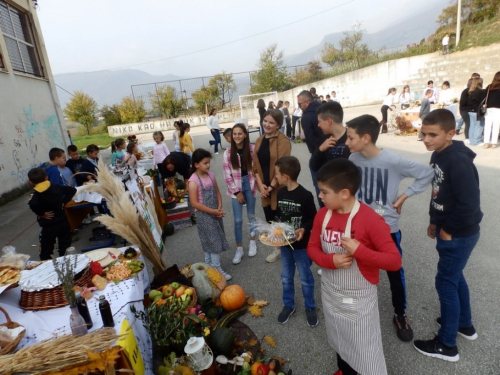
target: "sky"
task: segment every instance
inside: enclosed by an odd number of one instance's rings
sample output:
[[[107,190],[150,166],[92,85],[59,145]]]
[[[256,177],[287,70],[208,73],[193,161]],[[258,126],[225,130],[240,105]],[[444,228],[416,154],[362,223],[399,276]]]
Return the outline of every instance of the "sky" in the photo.
[[[368,33],[376,32],[405,17],[429,7],[438,1],[448,6],[448,0],[395,1],[391,0],[325,0],[316,2],[292,0],[254,0],[250,1],[214,0],[207,1],[195,0],[39,0],[38,15],[53,74],[57,74],[126,68],[139,69],[155,75],[170,74],[193,77],[216,74],[223,71],[233,73],[255,70],[260,53],[267,47],[275,42],[285,55],[299,53],[321,42],[325,35],[350,29],[357,21],[361,21],[364,28]]]

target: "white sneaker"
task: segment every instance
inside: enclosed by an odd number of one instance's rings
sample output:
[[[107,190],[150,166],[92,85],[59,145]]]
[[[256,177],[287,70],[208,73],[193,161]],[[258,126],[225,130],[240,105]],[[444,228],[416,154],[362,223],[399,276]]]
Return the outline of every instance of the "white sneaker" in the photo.
[[[217,267],[217,268],[225,278],[227,282],[228,281],[232,279],[232,276],[224,271],[222,268],[223,267]]]
[[[482,142],[476,145],[476,146],[480,147],[484,146],[484,143]]]
[[[236,265],[237,264],[241,263],[242,258],[244,254],[244,252],[242,247],[237,247],[234,258],[233,257],[232,263]]]
[[[215,152],[214,154],[218,155],[219,153],[220,152]]]
[[[465,139],[464,142],[466,144],[470,144],[470,140],[469,139]]]
[[[317,274],[321,276],[322,276],[322,269],[318,269]]]
[[[256,242],[255,240],[251,240],[249,246],[248,256],[251,257],[255,256],[257,253],[257,247]]]
[[[278,247],[274,247],[273,249],[267,257],[266,260],[269,264],[270,263],[274,262],[279,259],[281,255],[280,248]]]

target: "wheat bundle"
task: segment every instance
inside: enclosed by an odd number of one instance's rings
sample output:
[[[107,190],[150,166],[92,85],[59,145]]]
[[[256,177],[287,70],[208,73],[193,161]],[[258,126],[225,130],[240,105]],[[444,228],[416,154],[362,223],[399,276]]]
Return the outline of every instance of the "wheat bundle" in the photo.
[[[113,175],[107,168],[102,161],[99,160],[98,183],[85,186],[82,190],[88,190],[96,192],[100,194],[106,199],[108,207],[113,216],[102,215],[94,219],[105,225],[109,230],[125,239],[132,244],[138,247],[146,258],[151,262],[155,269],[161,272],[167,268],[162,258],[152,233],[147,223],[139,214],[131,198],[129,192],[125,191],[122,181]],[[157,223],[156,217],[154,222]]]
[[[23,348],[14,354],[0,357],[0,375],[23,373],[35,373],[54,371],[65,367],[87,362],[89,359],[88,352],[95,353],[104,351],[115,345],[118,338],[114,328],[103,328],[82,336],[67,335],[52,339],[45,340],[35,345]]]

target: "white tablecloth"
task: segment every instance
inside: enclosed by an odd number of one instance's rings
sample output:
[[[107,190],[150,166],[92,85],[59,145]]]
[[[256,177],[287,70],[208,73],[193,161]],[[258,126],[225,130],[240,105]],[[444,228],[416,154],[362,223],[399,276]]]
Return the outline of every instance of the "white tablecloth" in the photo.
[[[111,306],[115,324],[115,329],[119,332],[123,320],[127,319],[131,326],[140,349],[145,368],[145,374],[153,374],[152,367],[152,345],[151,340],[141,321],[136,320],[130,309],[131,304],[139,311],[144,310],[143,302],[144,294],[149,288],[149,277],[146,269],[134,277],[120,282],[119,284],[109,283],[103,291],[94,291],[93,296],[87,303],[93,323],[92,331],[102,327],[102,321],[98,306],[98,299],[100,295],[105,295]],[[70,323],[69,319],[71,314],[69,306],[43,311],[24,311],[19,306],[21,292],[20,287],[3,292],[0,296],[0,304],[8,313],[12,320],[26,327],[26,332],[17,349],[27,346],[33,345],[51,337],[56,336],[71,334]],[[4,323],[3,319],[0,315],[0,323]]]
[[[77,188],[76,186],[77,192],[73,198],[73,200],[77,203],[83,202],[84,201],[92,203],[99,204],[102,202],[103,196],[95,192],[87,191],[80,192],[80,190],[84,187],[82,186],[78,187]]]
[[[153,169],[154,165],[153,162],[153,158],[149,158],[151,159],[142,159],[137,161],[137,169],[141,169],[141,168],[147,171],[149,169]]]

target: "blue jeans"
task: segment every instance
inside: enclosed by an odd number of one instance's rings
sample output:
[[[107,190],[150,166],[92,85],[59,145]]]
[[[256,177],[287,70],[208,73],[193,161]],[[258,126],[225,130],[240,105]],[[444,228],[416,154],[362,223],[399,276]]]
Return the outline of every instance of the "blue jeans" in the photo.
[[[477,145],[482,142],[481,141],[483,131],[484,127],[484,116],[481,120],[477,120],[477,113],[475,112],[469,112],[470,125],[469,132],[469,136],[470,144],[473,145]]]
[[[255,206],[256,200],[251,190],[249,180],[247,175],[242,178],[242,192],[245,198],[245,203],[247,206],[247,215],[250,226],[250,236],[253,237],[255,236],[255,231],[254,227],[255,223]],[[238,244],[242,243],[243,210],[243,204],[240,204],[236,198],[231,198],[234,218],[234,230],[236,242]]]
[[[436,230],[436,248],[439,254],[439,258],[435,283],[436,289],[439,297],[441,310],[441,327],[438,333],[440,340],[444,345],[452,347],[456,345],[456,338],[459,327],[467,328],[472,326],[470,299],[468,286],[464,276],[463,271],[472,252],[479,239],[479,233],[468,237],[454,238],[450,241],[445,241],[439,238],[439,230]]]
[[[218,129],[214,129],[214,131],[211,131],[211,133],[214,139],[214,141],[209,141],[210,145],[214,144],[214,152],[217,153],[218,151],[219,144],[221,144],[221,142],[220,133]]]
[[[302,291],[305,302],[305,309],[315,309],[316,307],[314,296],[314,279],[310,267],[312,263],[311,259],[309,258],[305,249],[299,250],[293,250],[286,246],[281,246],[281,255],[282,271],[281,276],[283,287],[283,301],[284,305],[290,308],[295,308],[294,296],[295,292],[294,283],[295,268],[297,267],[302,285]]]
[[[316,179],[316,172],[313,171],[310,165],[310,160],[309,163],[309,167],[311,175],[313,181],[313,185],[315,189],[316,195],[320,209],[321,208],[325,206],[319,197],[320,192]]]
[[[205,263],[209,264],[217,268],[219,268],[221,267],[220,260],[220,254],[218,253],[214,253],[204,252],[205,259]]]

